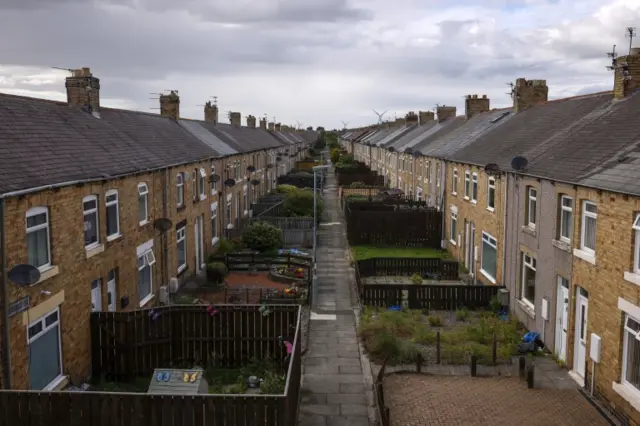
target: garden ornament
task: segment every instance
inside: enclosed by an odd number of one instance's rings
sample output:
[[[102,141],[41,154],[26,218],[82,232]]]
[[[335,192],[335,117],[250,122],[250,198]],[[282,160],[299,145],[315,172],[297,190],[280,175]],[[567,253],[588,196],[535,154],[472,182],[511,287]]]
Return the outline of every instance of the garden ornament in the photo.
[[[248,388],[259,388],[260,385],[263,381],[263,379],[259,378],[256,376],[249,376],[246,381],[246,384]]]
[[[148,314],[151,319],[155,321],[161,315],[160,312],[156,311],[153,309],[151,309]]]
[[[163,372],[158,372],[156,375],[156,381],[161,382],[168,382],[170,378],[170,372],[165,371]]]
[[[269,309],[267,305],[264,304],[260,306],[259,311],[260,313],[261,311],[262,315],[266,317],[266,316],[270,315],[272,311]]]
[[[206,309],[208,314],[213,317],[214,316],[218,313],[218,311],[213,304],[210,304]]]

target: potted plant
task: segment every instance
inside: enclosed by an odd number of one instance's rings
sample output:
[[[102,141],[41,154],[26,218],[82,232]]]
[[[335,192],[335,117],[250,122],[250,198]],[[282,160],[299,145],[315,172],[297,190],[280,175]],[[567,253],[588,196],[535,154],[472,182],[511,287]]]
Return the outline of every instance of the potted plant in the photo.
[[[229,271],[227,267],[224,263],[220,262],[213,262],[208,264],[207,265],[207,282],[212,285],[218,286],[222,284],[227,276]]]

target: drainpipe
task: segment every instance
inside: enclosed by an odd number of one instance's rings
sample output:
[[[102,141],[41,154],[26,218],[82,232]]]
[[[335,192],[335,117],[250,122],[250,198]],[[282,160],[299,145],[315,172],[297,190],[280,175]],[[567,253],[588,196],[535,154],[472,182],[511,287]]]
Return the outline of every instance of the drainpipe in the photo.
[[[2,286],[2,301],[4,342],[3,347],[4,381],[4,389],[12,389],[11,378],[11,373],[12,369],[11,365],[10,344],[8,301],[8,280],[7,273],[6,250],[6,241],[4,225],[5,221],[4,208],[4,199],[0,199],[0,283]]]
[[[442,212],[442,216],[441,231],[442,233],[441,248],[446,248],[446,234],[447,230],[446,227],[446,217],[447,213],[446,206],[446,197],[447,193],[446,188],[447,188],[446,177],[446,164],[441,160],[441,187],[440,189],[442,194],[441,199],[440,211]],[[457,235],[454,235],[453,238],[457,240]],[[457,234],[457,228],[456,231]],[[457,251],[460,252],[460,250]]]

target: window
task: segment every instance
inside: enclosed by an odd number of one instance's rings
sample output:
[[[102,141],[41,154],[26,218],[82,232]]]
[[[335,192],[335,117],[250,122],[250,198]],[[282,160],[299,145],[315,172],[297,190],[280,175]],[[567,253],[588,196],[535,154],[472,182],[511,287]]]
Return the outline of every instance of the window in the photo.
[[[455,243],[457,236],[457,210],[452,210],[451,216],[450,233],[450,241]]]
[[[489,177],[488,180],[487,202],[487,207],[490,211],[495,209],[495,178],[493,177]]]
[[[633,270],[636,274],[640,274],[640,213],[638,213],[635,218],[633,226],[633,230],[635,231],[635,235],[634,266]]]
[[[635,390],[640,391],[640,320],[634,318],[626,314],[625,319],[624,331],[623,352],[622,379],[622,383],[635,388]]]
[[[473,173],[472,178],[472,185],[471,200],[473,203],[477,203],[478,187],[478,177],[477,173]]]
[[[458,177],[458,173],[456,169],[453,170],[452,187],[452,194],[457,195]]]
[[[204,168],[200,168],[199,170],[198,179],[198,193],[201,200],[205,199],[206,198],[205,191],[205,181],[206,173]]]
[[[176,181],[177,201],[177,206],[179,207],[183,206],[184,202],[184,174],[182,173],[178,173],[176,177]]]
[[[431,161],[426,161],[426,168],[425,175],[425,179],[427,182],[431,182]]]
[[[184,226],[176,230],[177,251],[178,255],[178,272],[182,271],[187,267],[186,252],[186,227]]]
[[[240,174],[241,168],[241,163],[239,160],[235,162],[235,180],[237,181],[240,179],[241,173]]]
[[[482,240],[481,263],[481,272],[495,283],[497,271],[497,240],[486,232],[482,232]]]
[[[471,172],[467,171],[465,173],[465,180],[464,197],[468,199],[469,199],[470,195],[470,173]]]
[[[107,192],[106,197],[106,201],[107,235],[107,239],[114,238],[120,235],[119,223],[119,215],[118,194],[116,190],[112,190]]]
[[[117,273],[116,269],[113,269],[108,272],[107,291],[107,306],[109,312],[116,312],[116,299],[117,301],[116,292],[116,277]]]
[[[92,312],[102,311],[102,279],[97,279],[91,282],[91,294]]]
[[[422,178],[423,161],[421,160],[419,161],[418,172],[418,179],[421,180]]]
[[[572,228],[573,214],[572,210],[573,206],[573,199],[567,196],[562,195],[560,201],[560,206],[561,208],[560,213],[559,240],[566,242],[570,242],[571,240]]]
[[[211,182],[211,195],[215,195],[217,191],[217,183],[214,179],[213,177],[216,173],[216,169],[214,164],[212,164],[211,167],[211,177],[212,175]]]
[[[39,268],[42,271],[50,267],[51,265],[50,238],[48,216],[48,209],[45,207],[37,207],[29,210],[26,215],[26,228],[27,240],[28,260],[29,264]]]
[[[153,276],[152,267],[156,261],[153,251],[150,249],[139,255],[137,260],[138,266],[138,283],[140,306],[142,306],[152,298],[152,286]]]
[[[581,249],[586,252],[591,254],[595,254],[596,242],[596,233],[597,211],[597,206],[595,203],[588,201],[583,201],[582,217],[581,240]]]
[[[440,187],[441,183],[441,163],[437,163],[436,170],[436,186],[439,187]]]
[[[522,300],[534,307],[535,301],[535,290],[536,268],[536,259],[528,255],[523,253],[523,260],[522,283]]]
[[[217,202],[211,204],[211,218],[212,240],[212,245],[215,245],[219,239],[218,235],[217,218]]]
[[[97,196],[91,195],[93,196],[88,196],[83,199],[84,234],[84,243],[86,249],[90,249],[99,245],[99,234],[98,203]]]
[[[142,224],[146,223],[148,220],[148,188],[145,182],[138,184],[138,191],[139,197],[138,195],[139,209],[139,223]]]
[[[225,217],[225,221],[226,225],[228,225],[232,223],[232,201],[230,200],[228,200],[226,206]]]
[[[537,189],[532,187],[527,187],[527,193],[526,218],[526,225],[531,228],[535,229],[536,223],[537,194]]]
[[[32,390],[42,390],[46,388],[58,379],[62,374],[62,361],[60,340],[59,313],[59,308],[56,309],[39,319],[29,324],[27,332],[28,336],[29,354],[28,358],[29,366],[29,388]]]
[[[247,212],[249,208],[248,191],[248,190],[245,186],[243,196],[243,201],[244,211]]]

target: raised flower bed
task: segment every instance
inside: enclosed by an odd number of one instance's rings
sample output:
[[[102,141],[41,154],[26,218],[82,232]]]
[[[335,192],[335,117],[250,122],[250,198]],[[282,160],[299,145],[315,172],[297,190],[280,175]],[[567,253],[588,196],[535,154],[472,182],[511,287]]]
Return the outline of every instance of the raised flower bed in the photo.
[[[290,266],[288,267],[275,267],[270,269],[269,274],[269,278],[276,282],[287,284],[301,285],[306,284],[308,279],[307,274],[307,269],[297,266]]]

